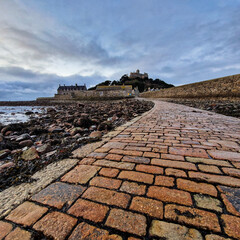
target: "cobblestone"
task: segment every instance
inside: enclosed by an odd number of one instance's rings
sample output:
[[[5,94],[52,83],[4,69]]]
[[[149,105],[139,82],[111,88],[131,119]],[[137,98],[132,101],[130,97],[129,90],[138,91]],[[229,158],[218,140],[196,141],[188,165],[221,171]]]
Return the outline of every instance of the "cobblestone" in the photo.
[[[150,161],[150,159],[145,157],[140,157],[128,156],[124,156],[122,160],[124,162],[130,162],[137,163],[148,164]]]
[[[235,188],[223,186],[218,186],[219,191],[222,193],[221,196],[228,212],[234,215],[239,216],[240,216],[240,188]]]
[[[132,170],[134,168],[135,164],[133,163],[121,162],[117,162],[106,160],[99,160],[93,163],[95,164],[93,165],[108,167],[116,168],[121,169]]]
[[[211,173],[221,174],[221,173],[220,169],[216,166],[207,165],[201,164],[199,164],[198,167],[200,171]]]
[[[76,167],[71,171],[67,173],[67,174],[63,176],[61,180],[66,182],[75,183],[85,184],[86,183],[95,175],[100,168],[95,166],[81,165],[80,165]]]
[[[68,215],[58,212],[51,212],[45,216],[35,224],[34,224],[33,228],[38,231],[42,231],[45,235],[49,237],[53,237],[55,239],[63,240],[70,232],[77,222],[77,219],[73,218]]]
[[[201,163],[211,165],[222,166],[231,167],[231,164],[229,162],[221,160],[208,159],[204,158],[198,158],[190,157],[186,157],[186,160],[193,163]]]
[[[6,218],[6,219],[25,226],[29,226],[36,222],[42,215],[48,211],[48,210],[46,207],[42,207],[30,202],[28,202],[26,201],[11,212]]]
[[[82,199],[78,199],[74,205],[68,210],[68,213],[72,214],[77,217],[82,217],[85,219],[87,219],[96,222],[102,222],[107,213],[109,209],[109,208],[103,205],[92,202]]]
[[[160,166],[164,167],[168,167],[184,169],[189,170],[197,170],[196,166],[194,165],[196,164],[185,162],[175,161],[169,160],[157,159],[153,158],[155,159],[152,159],[151,164]]]
[[[119,171],[118,169],[108,168],[102,168],[100,172],[99,173],[100,175],[108,177],[116,177],[118,175]]]
[[[121,160],[123,156],[122,155],[114,154],[108,154],[105,158],[105,159],[119,161]]]
[[[172,160],[185,161],[184,157],[180,155],[166,154],[162,154],[161,157],[163,159]]]
[[[90,239],[99,240],[105,239],[108,240],[122,240],[122,237],[119,236],[115,234],[109,234],[109,232],[103,229],[98,228],[83,222],[76,227],[71,235],[70,234],[69,240],[77,240],[75,239],[82,240],[88,240],[86,239],[92,240]]]
[[[118,189],[120,186],[122,181],[120,180],[113,179],[109,178],[101,177],[96,177],[94,178],[90,181],[90,185],[95,186],[111,189]]]
[[[135,234],[140,236],[144,236],[146,233],[146,227],[147,227],[146,223],[146,219],[143,215],[137,214],[119,209],[113,209],[111,210],[106,222],[106,225],[124,232],[127,232]]]
[[[151,224],[150,231],[149,229],[150,236],[155,237],[159,237],[163,239],[170,240],[196,240],[201,240],[203,239],[201,234],[200,233],[200,232],[195,229],[190,228],[190,229],[184,226],[177,224],[170,223],[162,221],[153,220]]]
[[[216,197],[217,195],[217,189],[212,185],[204,183],[199,183],[192,181],[184,179],[177,179],[177,187],[180,189],[192,192],[200,193],[204,194],[208,194]]]
[[[140,151],[126,150],[117,149],[113,149],[109,151],[111,152],[110,153],[118,154],[127,155],[133,156],[137,156],[141,157],[143,154],[144,153]]]
[[[196,157],[205,158],[209,158],[208,155],[205,150],[201,149],[191,148],[170,147],[169,149],[169,153],[172,154],[186,156]]]
[[[167,188],[163,187],[160,187],[150,186],[147,195],[149,197],[155,198],[162,201],[166,202],[170,202],[182,204],[187,205],[192,205],[192,201],[191,196],[188,192],[184,192],[184,191]]]
[[[218,212],[222,212],[221,202],[217,199],[210,197],[205,196],[200,194],[196,194],[195,196],[194,194],[194,198],[196,202],[197,207],[203,208],[216,211]]]
[[[6,236],[5,240],[31,240],[31,233],[18,227],[17,228]]]
[[[187,174],[182,170],[171,168],[167,168],[165,171],[166,175],[168,175],[178,177],[187,177]]]
[[[86,188],[81,186],[75,186],[68,184],[60,182],[57,182],[50,185],[32,197],[32,200],[36,201],[40,203],[55,207],[59,209],[60,209],[65,205],[63,204],[71,205],[82,193]]]
[[[150,173],[155,174],[163,174],[163,168],[149,165],[147,165],[140,164],[136,166],[136,170],[142,172]]]
[[[236,177],[239,177],[240,179],[240,169],[228,168],[222,168],[223,172],[228,175]]]
[[[232,238],[228,238],[222,237],[218,235],[214,234],[208,234],[210,235],[206,235],[205,239],[208,240],[232,240]]]
[[[17,192],[3,191],[0,195],[0,203],[12,202],[11,198],[20,198],[11,209],[0,210],[1,215],[0,228],[0,239],[50,239],[64,239],[131,240],[148,239],[221,240],[240,239],[240,206],[239,202],[240,172],[240,120],[183,106],[156,100],[154,109],[117,130],[115,134],[109,134],[100,142],[94,143],[95,148],[90,143],[88,151],[77,149],[72,153],[79,159],[68,159],[63,164],[72,164],[65,170],[61,170],[57,176],[54,172],[61,168],[57,166],[55,171],[48,171],[47,182],[43,187],[38,186],[35,191],[30,190],[26,191],[20,185]]]
[[[155,183],[155,185],[166,186],[170,187],[174,186],[174,179],[173,177],[163,176],[156,176],[155,181],[154,185]]]
[[[87,189],[83,195],[83,198],[87,198],[87,199],[110,205],[118,206],[124,208],[126,208],[128,203],[130,200],[130,196],[127,194],[123,193],[119,193],[115,191],[104,189],[95,187],[91,187]]]
[[[134,182],[124,181],[120,189],[121,191],[126,192],[131,194],[140,195],[144,195],[146,191],[146,186],[141,184],[136,183]]]
[[[221,217],[224,222],[224,229],[226,233],[227,234],[232,237],[239,239],[240,239],[240,217],[237,217],[229,215],[222,215]]]
[[[227,176],[217,175],[208,174],[197,172],[189,172],[189,177],[192,178],[200,180],[203,180],[208,182],[220,184],[230,186],[236,187],[240,187],[240,179],[232,177]]]
[[[209,150],[208,152],[211,157],[215,159],[220,159],[234,161],[240,161],[240,153],[236,152],[225,151],[217,150]]]
[[[150,184],[153,183],[153,175],[148,174],[139,172],[131,171],[123,171],[119,174],[118,178],[123,179],[125,179],[139,182],[146,183]]]
[[[198,227],[204,229],[212,230],[213,231],[220,232],[221,230],[218,220],[217,215],[211,212],[203,211],[205,210],[193,209],[193,208],[174,205],[166,205],[165,210],[165,215],[166,219],[168,219],[176,221],[180,223],[184,223]]]
[[[155,200],[150,199],[141,197],[134,197],[131,204],[130,209],[133,210],[137,211],[141,213],[145,213],[153,217],[155,217],[159,219],[162,219],[163,217],[163,206],[162,202]]]
[[[12,225],[6,222],[0,221],[0,239],[3,239],[12,229],[13,228]]]

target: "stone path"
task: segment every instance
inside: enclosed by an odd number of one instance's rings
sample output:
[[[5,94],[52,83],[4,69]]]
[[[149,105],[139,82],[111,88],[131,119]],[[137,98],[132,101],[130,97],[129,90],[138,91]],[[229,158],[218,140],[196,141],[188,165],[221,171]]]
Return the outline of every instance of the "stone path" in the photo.
[[[13,210],[5,218],[0,221],[0,239],[45,239],[69,239],[73,240],[80,239],[126,239],[130,240],[143,239],[203,239],[210,240],[233,239],[240,239],[240,120],[176,104],[156,101],[154,109],[104,145],[100,147],[83,159],[79,159],[78,165]]]

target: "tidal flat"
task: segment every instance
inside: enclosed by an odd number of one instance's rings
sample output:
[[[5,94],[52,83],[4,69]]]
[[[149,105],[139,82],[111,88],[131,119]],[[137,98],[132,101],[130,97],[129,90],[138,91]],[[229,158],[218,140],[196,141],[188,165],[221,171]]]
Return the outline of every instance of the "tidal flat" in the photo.
[[[36,106],[32,105],[30,109],[25,107],[26,111],[21,114],[26,116],[27,121],[22,122],[11,120],[11,124],[0,123],[0,189],[1,191],[13,185],[19,184],[23,182],[32,182],[31,176],[35,173],[49,164],[71,156],[72,151],[87,143],[100,140],[104,134],[147,111],[151,109],[154,104],[149,101],[144,101],[129,99],[126,100],[93,102],[78,102],[67,104],[58,104],[50,106]],[[15,115],[12,106],[11,118],[14,118]]]

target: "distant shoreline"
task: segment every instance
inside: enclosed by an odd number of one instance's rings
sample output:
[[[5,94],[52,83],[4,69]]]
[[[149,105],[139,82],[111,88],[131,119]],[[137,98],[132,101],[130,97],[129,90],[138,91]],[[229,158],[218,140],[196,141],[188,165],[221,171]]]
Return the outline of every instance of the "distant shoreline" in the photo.
[[[49,101],[47,102],[42,102],[34,100],[32,101],[0,101],[0,106],[53,106],[59,104],[55,102],[54,103]]]

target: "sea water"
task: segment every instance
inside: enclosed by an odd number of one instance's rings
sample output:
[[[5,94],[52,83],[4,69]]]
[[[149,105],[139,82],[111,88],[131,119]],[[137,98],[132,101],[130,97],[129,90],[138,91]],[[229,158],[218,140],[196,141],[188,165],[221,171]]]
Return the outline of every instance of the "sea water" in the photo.
[[[10,124],[11,123],[15,123],[24,122],[28,121],[31,115],[26,115],[25,113],[29,111],[33,112],[34,113],[33,116],[37,117],[38,112],[39,113],[42,113],[44,110],[45,109],[41,106],[0,106],[0,123],[4,125]]]

